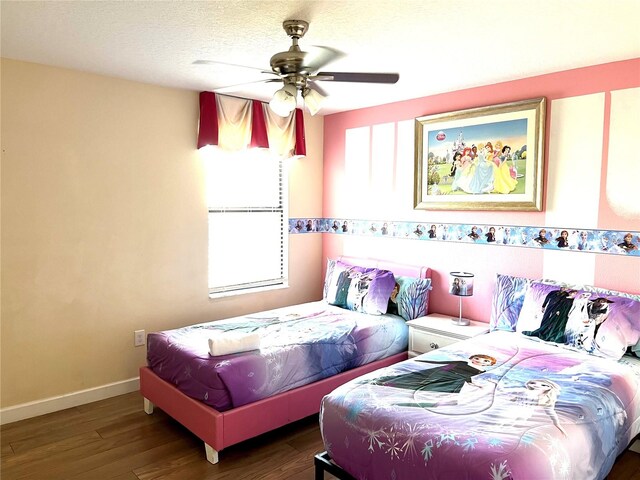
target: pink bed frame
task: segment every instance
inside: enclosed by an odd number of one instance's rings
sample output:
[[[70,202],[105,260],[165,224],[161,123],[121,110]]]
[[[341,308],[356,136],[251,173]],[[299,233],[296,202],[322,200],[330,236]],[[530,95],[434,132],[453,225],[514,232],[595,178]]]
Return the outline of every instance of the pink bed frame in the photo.
[[[339,386],[364,374],[407,359],[407,351],[397,354],[313,383],[244,406],[221,412],[184,394],[171,384],[160,378],[147,367],[140,367],[140,391],[144,398],[144,412],[152,415],[154,406],[157,406],[205,442],[206,459],[213,464],[218,463],[220,451],[227,447],[319,412],[320,403],[323,397]],[[429,279],[431,272],[429,268],[401,264],[372,259],[352,257],[338,257],[345,263],[390,270],[395,274]]]

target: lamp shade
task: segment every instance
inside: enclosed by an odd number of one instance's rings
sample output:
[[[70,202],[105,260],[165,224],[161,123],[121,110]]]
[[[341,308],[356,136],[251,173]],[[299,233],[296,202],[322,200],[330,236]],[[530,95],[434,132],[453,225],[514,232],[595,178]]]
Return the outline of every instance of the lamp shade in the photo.
[[[464,272],[450,272],[449,287],[449,293],[456,296],[473,296],[474,279],[474,275],[472,273]]]
[[[295,109],[297,104],[296,100],[297,92],[295,85],[287,84],[275,92],[269,104],[270,107],[273,112],[280,116],[287,117]]]
[[[312,116],[316,114],[320,109],[324,101],[325,97],[317,91],[311,88],[307,88],[304,92],[305,105]]]

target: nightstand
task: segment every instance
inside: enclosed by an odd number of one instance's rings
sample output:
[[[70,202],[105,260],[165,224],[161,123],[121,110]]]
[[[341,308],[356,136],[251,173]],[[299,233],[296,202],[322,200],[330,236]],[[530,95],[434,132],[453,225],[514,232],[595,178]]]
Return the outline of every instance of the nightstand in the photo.
[[[466,339],[489,332],[489,324],[478,322],[471,320],[469,326],[463,326],[455,325],[451,320],[452,316],[437,314],[431,314],[426,316],[417,318],[413,320],[406,322],[409,327],[409,349],[408,356],[411,358],[426,352]]]

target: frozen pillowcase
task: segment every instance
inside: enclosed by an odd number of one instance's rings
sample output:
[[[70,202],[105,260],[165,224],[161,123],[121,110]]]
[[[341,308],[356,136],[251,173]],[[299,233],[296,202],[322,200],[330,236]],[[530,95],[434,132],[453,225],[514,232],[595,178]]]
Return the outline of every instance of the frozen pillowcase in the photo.
[[[533,283],[526,294],[516,329],[526,335],[538,337],[543,340],[566,344],[577,349],[618,359],[625,353],[628,347],[637,345],[640,340],[640,302],[628,297],[609,295],[594,292],[538,283]]]
[[[558,281],[553,279],[542,279],[537,282],[547,284],[561,286],[578,290],[582,290],[592,292],[603,295],[617,296],[622,297],[628,298],[640,302],[640,295],[606,289],[589,285],[574,284],[563,282]]]
[[[584,345],[584,349],[591,352],[590,348],[610,357],[619,358],[624,354],[628,346],[635,348],[640,344],[640,302],[631,298],[612,295],[600,295],[591,293],[588,299],[589,318],[595,320],[595,332],[593,345]],[[569,337],[572,325],[568,322],[565,334]]]
[[[428,310],[429,290],[431,290],[431,279],[426,279],[401,276],[395,278],[396,285],[389,301],[387,312],[396,314],[408,321],[426,315]]]
[[[327,271],[325,276],[324,293],[324,298],[329,304],[341,307],[346,307],[348,291],[350,286],[351,280],[350,274],[353,272],[365,272],[365,268],[346,264],[336,260],[328,260]]]
[[[344,308],[365,313],[377,315],[386,313],[387,305],[395,284],[395,279],[392,272],[373,268],[367,268],[345,264],[339,261],[329,260],[327,267],[324,290],[327,303]]]
[[[515,331],[518,320],[524,301],[525,295],[531,283],[531,280],[523,277],[518,277],[507,275],[498,274],[493,297],[490,319],[490,331],[498,330]]]
[[[396,283],[395,278],[392,272],[385,270],[371,269],[367,269],[363,272],[352,270],[350,274],[350,284],[347,295],[346,308],[352,310],[374,315],[386,314],[389,300]]]
[[[327,301],[329,287],[334,268],[335,268],[336,260],[332,259],[328,259],[323,288],[323,299]]]
[[[536,282],[532,284],[526,294],[516,328],[517,331],[529,336],[537,337],[543,340],[559,343],[564,343],[564,335],[569,313],[574,301],[576,290],[554,285],[541,284]]]

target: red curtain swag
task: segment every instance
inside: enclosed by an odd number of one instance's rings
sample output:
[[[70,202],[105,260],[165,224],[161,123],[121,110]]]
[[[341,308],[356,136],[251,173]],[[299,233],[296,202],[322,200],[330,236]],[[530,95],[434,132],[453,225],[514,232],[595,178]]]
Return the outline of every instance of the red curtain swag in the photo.
[[[302,110],[294,109],[294,118],[282,119],[286,126],[276,125],[275,121],[269,119],[274,115],[265,115],[265,109],[269,109],[268,104],[255,100],[246,100],[251,103],[251,116],[243,119],[240,111],[238,125],[229,123],[232,132],[238,131],[242,135],[242,128],[250,128],[250,135],[248,144],[243,146],[267,148],[279,145],[287,151],[289,156],[306,156],[306,147],[304,131],[304,116]],[[224,122],[230,116],[234,118],[238,116],[238,112],[231,112],[237,115],[219,115],[219,108],[238,109],[238,100],[243,101],[232,96],[235,103],[233,106],[225,106],[225,96],[218,96],[213,92],[200,92],[200,114],[197,147],[201,148],[208,145],[218,145],[223,142],[218,133],[222,130],[220,122]],[[282,135],[282,138],[272,138],[270,143],[269,135]],[[290,132],[290,128],[295,128],[295,136],[293,131]],[[288,143],[282,147],[283,141]],[[273,122],[272,126],[269,122]]]

